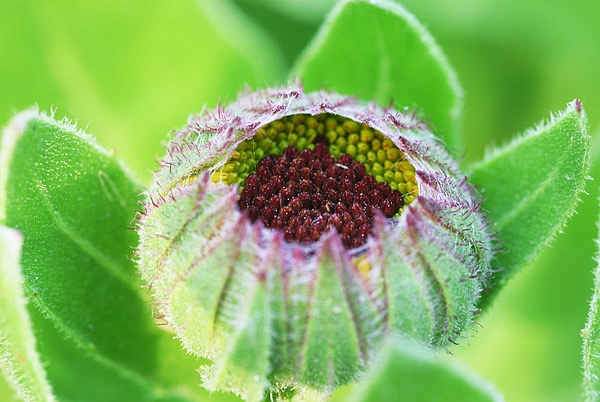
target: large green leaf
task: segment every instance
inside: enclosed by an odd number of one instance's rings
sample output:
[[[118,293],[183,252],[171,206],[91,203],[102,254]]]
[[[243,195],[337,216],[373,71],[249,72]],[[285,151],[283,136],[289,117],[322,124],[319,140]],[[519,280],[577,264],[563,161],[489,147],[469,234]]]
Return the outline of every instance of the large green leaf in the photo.
[[[135,232],[130,230],[142,189],[123,169],[119,162],[106,151],[94,144],[90,137],[64,122],[58,123],[36,112],[26,112],[17,116],[5,132],[3,140],[13,142],[13,149],[0,164],[6,167],[6,176],[4,208],[6,225],[21,231],[24,238],[22,263],[26,294],[36,306],[75,342],[85,349],[94,350],[116,360],[141,373],[151,373],[154,366],[151,350],[155,341],[151,323],[147,318],[152,314],[139,295],[135,270],[131,256],[136,240]]]
[[[561,113],[488,156],[473,168],[471,180],[482,192],[484,209],[488,211],[497,234],[500,251],[493,262],[496,271],[491,289],[484,295],[483,303],[487,302],[515,273],[534,260],[564,226],[569,217],[573,214],[588,177],[590,144],[585,113],[579,101],[575,100]]]
[[[58,400],[62,402],[72,402],[79,401],[94,402],[117,401],[158,401],[157,395],[161,384],[151,382],[146,378],[104,357],[100,353],[86,352],[82,353],[76,344],[59,332],[52,321],[44,318],[38,310],[32,306],[30,314],[35,326],[35,332],[38,339],[38,348],[45,365],[48,376]]]
[[[497,401],[503,401],[502,397],[489,385],[448,360],[435,355],[431,352],[410,342],[394,339],[388,343],[382,352],[382,358],[379,363],[367,376],[366,380],[356,388],[347,402],[391,402],[400,401],[423,402],[459,402],[470,401],[474,402]]]
[[[19,396],[26,401],[55,401],[54,397],[35,346],[35,340],[27,312],[25,306],[26,302],[22,289],[23,280],[20,271],[19,262],[22,240],[21,235],[16,231],[0,225],[0,368]]]
[[[111,395],[120,390],[136,400],[168,395],[168,389],[184,387],[187,393],[196,397],[208,394],[196,386],[201,381],[195,369],[200,362],[184,353],[171,334],[160,329],[153,321],[151,308],[146,299],[147,290],[141,288],[131,255],[137,240],[136,231],[130,230],[142,189],[113,155],[96,144],[92,138],[66,122],[58,122],[36,111],[27,111],[16,116],[3,132],[0,155],[0,222],[19,230],[23,236],[22,267],[25,294],[30,300],[29,309],[42,357],[46,363],[49,379],[61,400],[82,399],[79,393],[99,386],[97,395]]]
[[[376,101],[386,107],[392,103],[399,108],[409,107],[415,109],[430,122],[435,132],[451,147],[459,148],[460,140],[460,122],[463,103],[462,92],[454,71],[428,31],[409,13],[399,5],[385,0],[368,1],[364,0],[348,0],[340,2],[332,12],[311,44],[300,58],[292,72],[292,77],[300,76],[308,90],[316,90],[324,88],[356,96],[362,99]]]

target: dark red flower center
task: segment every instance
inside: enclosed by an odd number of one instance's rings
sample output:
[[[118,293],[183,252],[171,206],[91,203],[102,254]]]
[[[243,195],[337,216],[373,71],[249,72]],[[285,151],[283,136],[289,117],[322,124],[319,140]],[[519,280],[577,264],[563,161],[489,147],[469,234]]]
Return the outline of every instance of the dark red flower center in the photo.
[[[359,247],[365,243],[372,230],[375,211],[379,210],[385,216],[391,218],[403,207],[403,195],[397,190],[392,190],[386,182],[377,183],[376,178],[368,174],[364,164],[353,160],[349,154],[343,154],[336,160],[329,152],[327,143],[322,141],[315,144],[314,150],[305,149],[300,152],[293,146],[288,146],[280,156],[268,155],[259,161],[255,172],[247,177],[238,201],[239,209],[246,212],[252,221],[261,220],[265,227],[281,231],[286,241],[307,243],[317,241],[325,231],[331,228],[337,230],[344,246],[348,249]]]

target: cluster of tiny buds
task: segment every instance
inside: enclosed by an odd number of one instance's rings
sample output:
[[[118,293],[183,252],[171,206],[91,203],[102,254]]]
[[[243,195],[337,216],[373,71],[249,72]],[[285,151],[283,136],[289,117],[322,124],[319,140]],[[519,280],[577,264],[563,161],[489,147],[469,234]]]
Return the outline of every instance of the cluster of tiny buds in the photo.
[[[397,190],[392,190],[389,184],[382,182],[378,183],[374,177],[368,174],[363,163],[354,160],[347,154],[343,154],[336,160],[329,152],[327,142],[321,141],[316,143],[314,150],[306,149],[299,151],[294,146],[288,146],[280,156],[268,155],[260,160],[255,172],[248,176],[238,201],[238,205],[241,211],[246,211],[252,221],[261,220],[265,227],[282,231],[285,240],[305,243],[317,241],[328,228],[335,228],[340,235],[343,245],[348,249],[356,248],[364,244],[372,230],[374,215],[378,209],[386,217],[391,218],[399,212],[403,205],[403,195]]]

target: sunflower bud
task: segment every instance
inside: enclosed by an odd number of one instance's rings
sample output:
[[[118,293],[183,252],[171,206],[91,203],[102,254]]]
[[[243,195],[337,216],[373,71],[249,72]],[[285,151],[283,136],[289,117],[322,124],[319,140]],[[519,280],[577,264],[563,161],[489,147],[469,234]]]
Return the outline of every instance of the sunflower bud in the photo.
[[[155,173],[139,223],[140,244],[137,251],[140,273],[151,289],[158,312],[165,318],[188,351],[213,362],[202,369],[204,386],[213,390],[230,390],[251,401],[296,391],[325,393],[355,380],[366,369],[387,335],[400,334],[439,349],[457,341],[473,321],[479,294],[490,278],[490,239],[473,190],[443,145],[414,114],[396,112],[340,95],[323,92],[306,94],[300,86],[244,94],[231,106],[201,113],[171,139],[159,170]]]

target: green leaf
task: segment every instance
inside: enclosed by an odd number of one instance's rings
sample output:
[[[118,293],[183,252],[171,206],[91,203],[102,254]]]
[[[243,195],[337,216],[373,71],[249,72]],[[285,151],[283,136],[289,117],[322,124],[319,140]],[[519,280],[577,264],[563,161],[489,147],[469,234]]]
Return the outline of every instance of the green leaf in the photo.
[[[579,101],[575,100],[569,104],[566,110],[500,149],[494,152],[473,168],[471,179],[483,195],[483,208],[488,211],[498,237],[500,250],[493,262],[493,267],[496,271],[491,288],[482,299],[484,305],[519,270],[534,260],[564,226],[573,213],[583,191],[589,170],[590,141],[585,113]]]
[[[3,132],[0,154],[0,222],[21,231],[24,239],[22,261],[25,294],[30,300],[30,311],[36,335],[40,336],[40,344],[51,384],[61,391],[60,398],[74,390],[93,387],[89,372],[96,371],[96,378],[109,378],[105,383],[118,388],[101,390],[103,396],[121,388],[125,392],[163,394],[172,387],[183,388],[192,395],[208,395],[197,387],[200,379],[195,370],[199,362],[185,353],[170,333],[160,330],[153,321],[146,288],[142,290],[131,255],[138,237],[131,227],[142,189],[113,155],[96,144],[91,137],[66,122],[58,122],[36,111],[27,111],[16,116]]]
[[[308,90],[326,89],[356,96],[364,100],[374,100],[387,107],[391,102],[398,108],[408,107],[416,109],[430,123],[434,130],[448,145],[456,150],[460,144],[460,122],[463,104],[462,91],[454,71],[428,31],[409,13],[401,6],[385,0],[368,1],[364,0],[349,0],[340,2],[332,12],[311,44],[300,58],[292,71],[292,77],[299,76]]]
[[[0,225],[0,366],[6,378],[16,391],[20,398],[26,401],[56,401],[53,394],[35,346],[35,340],[26,307],[26,300],[22,291],[23,280],[20,270],[19,261],[22,242],[21,235],[16,231]]]
[[[82,353],[76,344],[67,339],[56,329],[51,321],[44,318],[39,311],[32,309],[31,314],[36,327],[36,334],[40,340],[38,347],[56,395],[61,402],[76,402],[80,401],[93,402],[120,401],[175,402],[209,401],[214,402],[239,402],[240,399],[231,394],[219,393],[210,393],[199,386],[200,378],[196,369],[200,363],[182,353],[181,348],[170,357],[177,363],[164,368],[154,377],[144,377],[97,353]],[[169,350],[161,346],[156,352],[160,360]],[[171,370],[169,379],[165,379],[163,371]],[[172,339],[172,335],[162,339]],[[179,383],[172,382],[175,377]]]
[[[119,365],[97,353],[82,353],[76,344],[63,336],[50,320],[45,319],[37,309],[33,308],[29,310],[35,326],[35,333],[39,340],[38,347],[51,383],[57,397],[61,402],[76,401],[96,402],[115,401],[155,401],[157,386],[140,375]]]
[[[380,361],[368,374],[364,382],[355,387],[347,402],[393,402],[397,401],[426,402],[503,401],[502,397],[489,385],[446,359],[443,359],[420,346],[404,340],[391,339],[382,351]]]
[[[596,402],[600,400],[600,257],[597,255],[596,260],[597,265],[594,274],[594,291],[591,302],[585,327],[581,332],[583,340],[583,396],[585,402]],[[600,236],[598,236],[596,241],[597,249],[600,249]],[[600,228],[600,219],[597,226]]]
[[[132,248],[137,240],[135,234],[130,228],[142,189],[136,184],[112,155],[95,144],[90,137],[64,122],[58,123],[43,115],[30,111],[16,116],[4,135],[14,144],[13,152],[0,165],[6,166],[5,209],[7,226],[20,230],[24,238],[22,263],[26,294],[38,308],[75,342],[85,349],[106,355],[141,373],[150,373],[154,365],[150,353],[155,340],[148,317],[152,314],[139,296],[134,265],[131,258]]]

